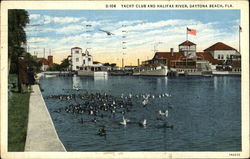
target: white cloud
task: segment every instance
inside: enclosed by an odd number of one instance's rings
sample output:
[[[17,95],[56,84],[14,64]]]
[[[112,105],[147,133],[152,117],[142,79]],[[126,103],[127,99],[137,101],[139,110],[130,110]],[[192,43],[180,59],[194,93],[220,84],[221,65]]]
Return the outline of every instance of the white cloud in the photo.
[[[47,41],[51,42],[52,39],[53,41],[53,39],[46,37],[32,37],[28,39],[27,39],[29,43],[38,42],[49,42]]]
[[[41,16],[40,14],[32,14],[30,15],[29,16],[30,21],[31,20],[34,20],[42,17]]]
[[[86,19],[83,17],[57,17],[45,15],[39,14],[31,14],[29,15],[30,21],[34,24],[40,23],[43,24],[48,24],[53,22],[54,23],[62,24],[73,23],[80,22],[78,21]]]
[[[54,17],[53,20],[55,23],[62,23],[60,24],[68,23],[72,23],[79,22],[82,18],[68,17]]]
[[[129,26],[121,29],[124,29],[122,30],[133,31],[141,31],[150,29],[154,29],[167,26],[177,26],[190,24],[193,25],[191,24],[195,24],[199,23],[193,20],[180,20],[176,19],[178,20],[169,20],[154,22],[150,22],[138,24],[134,26]]]
[[[53,30],[58,34],[70,34],[74,33],[83,32],[83,27],[80,25],[69,25],[61,28],[55,29]]]
[[[116,24],[119,26],[125,27],[129,25],[133,25],[137,23],[143,23],[143,21],[141,20],[133,20],[131,21],[120,21]]]
[[[87,25],[90,25],[90,28],[97,27],[95,26],[101,25],[102,21],[89,21],[85,20],[80,23],[85,27],[87,27]]]

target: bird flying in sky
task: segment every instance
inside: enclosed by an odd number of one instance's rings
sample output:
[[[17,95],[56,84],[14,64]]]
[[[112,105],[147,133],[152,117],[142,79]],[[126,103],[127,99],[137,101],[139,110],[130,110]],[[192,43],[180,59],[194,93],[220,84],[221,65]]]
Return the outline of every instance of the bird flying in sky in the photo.
[[[108,31],[107,31],[100,29],[98,30],[104,32],[109,36],[114,35],[114,34]]]

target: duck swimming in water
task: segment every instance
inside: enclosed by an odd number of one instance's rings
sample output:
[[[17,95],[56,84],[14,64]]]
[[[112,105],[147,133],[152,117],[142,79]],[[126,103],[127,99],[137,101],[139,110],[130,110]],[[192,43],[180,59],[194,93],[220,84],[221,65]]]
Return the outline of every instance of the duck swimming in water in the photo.
[[[144,105],[148,104],[148,100],[146,99],[145,98],[142,102],[143,106],[146,106]]]
[[[92,122],[96,123],[97,122],[96,118],[95,118],[91,120]]]
[[[168,117],[168,110],[164,111],[166,112],[164,114],[160,109],[159,113],[160,115]]]
[[[127,118],[126,120],[124,117],[123,115],[123,121],[119,123],[122,125],[126,126],[127,122]]]
[[[141,122],[139,122],[139,126],[145,127],[147,123],[147,120],[145,119]]]
[[[104,128],[105,127],[103,127],[99,129],[99,134],[98,132],[99,136],[106,136],[106,132]]]

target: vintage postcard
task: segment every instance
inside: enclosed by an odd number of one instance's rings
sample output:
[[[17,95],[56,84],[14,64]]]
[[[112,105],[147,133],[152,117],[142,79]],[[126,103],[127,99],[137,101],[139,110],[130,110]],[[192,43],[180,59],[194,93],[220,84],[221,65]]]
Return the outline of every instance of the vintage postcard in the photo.
[[[1,8],[1,127],[1,158],[7,158],[249,158],[249,4],[247,0],[231,1],[173,1],[1,1]]]

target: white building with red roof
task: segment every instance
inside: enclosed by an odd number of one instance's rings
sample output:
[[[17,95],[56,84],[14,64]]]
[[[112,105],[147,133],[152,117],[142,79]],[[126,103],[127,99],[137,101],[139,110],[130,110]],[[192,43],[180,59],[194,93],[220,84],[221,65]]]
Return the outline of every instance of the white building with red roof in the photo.
[[[46,58],[38,58],[38,62],[42,63],[42,68],[41,66],[42,71],[46,71],[47,69],[53,65],[53,56],[49,55],[51,56],[48,56],[47,60]]]
[[[71,56],[68,56],[68,57],[71,62],[71,69],[72,71],[76,71],[80,69],[80,67],[87,66],[92,66],[93,64],[93,58],[86,49],[85,53],[82,52],[82,48],[78,47],[74,47],[72,48],[71,49]]]
[[[215,59],[223,61],[231,59],[235,56],[240,56],[240,54],[236,49],[221,42],[218,42],[204,50],[205,53],[210,53],[213,57]]]
[[[81,67],[83,65],[82,50],[82,48],[78,47],[74,47],[72,48],[71,49],[71,67],[73,71],[78,70],[80,66]]]

